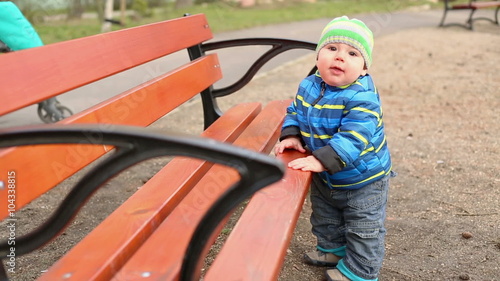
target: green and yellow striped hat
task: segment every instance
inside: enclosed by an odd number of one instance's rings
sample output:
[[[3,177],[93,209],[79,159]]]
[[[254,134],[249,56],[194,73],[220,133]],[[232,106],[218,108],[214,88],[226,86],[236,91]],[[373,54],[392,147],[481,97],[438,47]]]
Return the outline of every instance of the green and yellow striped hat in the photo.
[[[316,49],[317,54],[326,45],[330,43],[342,43],[347,44],[359,50],[363,57],[367,68],[372,64],[372,52],[374,43],[372,31],[361,21],[357,19],[350,19],[346,16],[342,16],[334,19],[326,26],[322,32],[319,42]]]

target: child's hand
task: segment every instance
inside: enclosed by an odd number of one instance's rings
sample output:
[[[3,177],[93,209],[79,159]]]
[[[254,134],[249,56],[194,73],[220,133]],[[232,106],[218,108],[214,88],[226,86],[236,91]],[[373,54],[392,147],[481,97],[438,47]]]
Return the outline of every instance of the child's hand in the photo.
[[[305,153],[306,151],[303,147],[301,142],[299,138],[297,137],[289,137],[285,139],[284,139],[276,145],[274,149],[275,155],[281,154],[286,149],[293,149],[298,151],[302,153]]]
[[[322,172],[326,170],[318,159],[313,156],[306,156],[308,157],[300,158],[296,159],[288,163],[288,167],[292,168],[292,169],[305,171],[316,172]]]

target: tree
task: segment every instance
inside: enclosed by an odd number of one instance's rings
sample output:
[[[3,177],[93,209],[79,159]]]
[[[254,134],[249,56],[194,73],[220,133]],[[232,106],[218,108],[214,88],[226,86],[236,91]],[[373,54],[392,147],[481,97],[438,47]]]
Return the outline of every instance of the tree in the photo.
[[[113,24],[109,21],[106,21],[107,18],[108,20],[112,19],[113,13],[113,0],[106,0],[105,5],[104,13],[104,17],[103,26],[102,24],[101,32],[107,32],[111,30],[111,24]]]
[[[95,0],[95,5],[98,17],[99,22],[103,22],[104,20],[104,4],[103,0]]]
[[[144,0],[134,0],[132,4],[131,9],[134,10],[139,17],[148,17],[152,15],[152,13],[150,9],[149,8],[148,1]]]
[[[82,17],[84,10],[81,0],[71,0],[70,4],[68,6],[68,19],[79,19]]]

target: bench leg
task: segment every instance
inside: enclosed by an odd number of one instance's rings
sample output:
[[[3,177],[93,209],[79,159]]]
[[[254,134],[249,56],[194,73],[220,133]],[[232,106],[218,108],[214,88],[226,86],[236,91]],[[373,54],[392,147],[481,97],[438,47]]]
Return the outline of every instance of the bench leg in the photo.
[[[499,5],[496,9],[495,14],[495,23],[498,25],[500,25],[499,21],[498,16],[500,10],[500,6]]]
[[[439,27],[443,27],[444,25],[445,20],[448,10],[449,9],[445,8],[444,11],[442,18],[440,22]]]
[[[469,20],[464,24],[456,23],[452,23],[444,24],[445,22],[446,17],[449,10],[454,10],[450,8],[445,8],[444,11],[441,21],[438,27],[458,26],[471,30],[472,30],[472,22],[471,20],[473,15],[475,11],[474,9],[471,9],[471,12],[469,16]]]
[[[473,30],[473,22],[477,20],[487,20],[497,25],[499,25],[498,14],[500,10],[500,6],[498,6],[495,11],[495,14],[494,19],[484,17],[474,18],[473,19],[474,12],[475,14],[476,9],[471,10],[471,12],[469,18],[467,22],[467,25],[470,30]]]
[[[476,9],[472,9],[470,13],[469,18],[466,23],[466,26],[469,28],[467,29],[473,30],[473,20],[474,22],[473,16],[476,11]]]

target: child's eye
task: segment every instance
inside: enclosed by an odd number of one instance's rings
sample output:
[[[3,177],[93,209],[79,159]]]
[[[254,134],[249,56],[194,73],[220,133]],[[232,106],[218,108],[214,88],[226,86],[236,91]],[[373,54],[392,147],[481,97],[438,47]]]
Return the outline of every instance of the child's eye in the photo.
[[[328,49],[332,51],[336,51],[338,49],[334,46],[330,46]]]
[[[350,54],[348,55],[353,56],[358,56],[358,54],[356,52],[352,51],[348,53]]]

